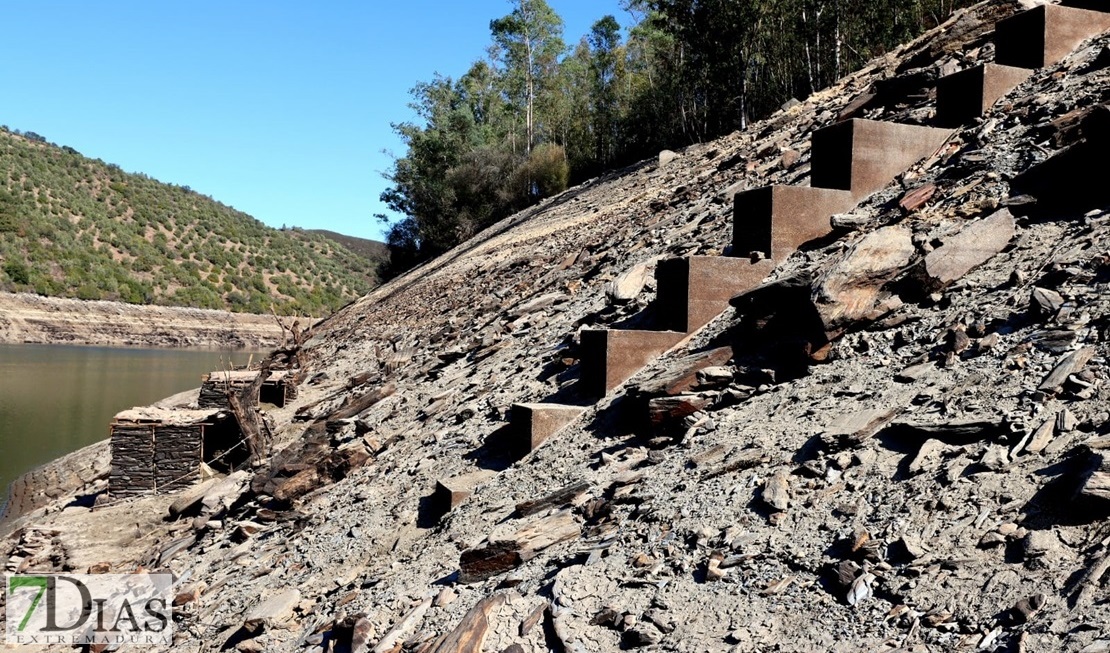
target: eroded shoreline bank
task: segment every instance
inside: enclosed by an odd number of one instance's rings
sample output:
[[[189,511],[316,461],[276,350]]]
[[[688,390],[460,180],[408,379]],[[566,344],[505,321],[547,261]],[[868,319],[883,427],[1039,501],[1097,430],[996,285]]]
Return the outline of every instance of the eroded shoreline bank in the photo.
[[[117,302],[80,300],[43,297],[31,294],[0,293],[0,344],[61,344],[124,347],[256,349],[268,349],[280,345],[283,332],[273,316],[235,313],[204,309],[134,305]]]

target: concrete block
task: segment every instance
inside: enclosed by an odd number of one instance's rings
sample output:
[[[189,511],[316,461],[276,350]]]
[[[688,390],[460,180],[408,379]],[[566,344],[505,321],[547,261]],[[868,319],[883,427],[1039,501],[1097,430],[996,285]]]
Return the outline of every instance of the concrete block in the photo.
[[[511,409],[510,420],[513,433],[522,443],[522,453],[528,453],[536,449],[557,432],[576,419],[584,411],[582,407],[556,404],[514,404]]]
[[[1110,11],[1110,0],[1062,0],[1058,3],[1061,6],[1103,11]]]
[[[943,129],[860,119],[852,119],[820,129],[812,136],[811,187],[851,191],[854,198],[860,199],[884,187],[914,163],[934,153],[947,139],[951,132]]]
[[[685,336],[683,332],[668,331],[607,330],[584,330],[581,334],[581,385],[585,394],[595,397],[601,397],[627,380],[654,358],[679,343]]]
[[[444,513],[458,506],[473,494],[477,487],[493,478],[497,474],[490,470],[479,470],[466,474],[437,481],[434,492],[433,499]]]
[[[775,261],[781,261],[803,244],[828,235],[832,229],[830,221],[831,216],[848,210],[857,204],[850,191],[799,186],[768,186],[737,194],[734,200],[733,251],[736,256],[744,256],[751,252],[760,252]]]
[[[694,256],[665,259],[659,262],[656,268],[657,293],[656,300],[661,327],[669,331],[689,333],[702,327],[729,307],[728,301],[739,293],[757,286],[770,274],[775,264],[769,260],[753,262],[749,259],[718,256]]]
[[[1031,74],[1030,69],[988,63],[946,76],[937,81],[937,97],[936,124],[946,127],[957,127],[983,115],[1000,98],[1027,79]]]
[[[1104,208],[1110,201],[1110,186],[1106,182],[1106,154],[1110,149],[1110,110],[1103,107],[1094,109],[1079,127],[1085,138],[1020,174],[1011,181],[1011,193],[1031,195],[1037,199],[1037,204],[1021,207],[1022,213],[1037,216],[1077,217],[1090,210]]]
[[[996,27],[994,40],[996,48],[995,60],[998,64],[1032,69],[1053,65],[1063,59],[1083,41],[1110,29],[1110,13],[1075,7],[1052,5],[1042,5],[1016,15],[999,22]]]

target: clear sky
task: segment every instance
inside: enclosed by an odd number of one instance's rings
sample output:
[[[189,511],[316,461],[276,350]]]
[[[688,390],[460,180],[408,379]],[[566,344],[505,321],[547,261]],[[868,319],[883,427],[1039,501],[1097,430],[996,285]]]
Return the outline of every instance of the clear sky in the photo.
[[[485,53],[490,41],[489,21],[512,11],[509,0],[86,0],[5,0],[0,47],[0,125],[38,133],[53,142],[159,180],[188,186],[270,224],[329,229],[361,237],[380,238],[382,229],[372,215],[386,211],[377,198],[386,185],[380,174],[392,161],[382,150],[403,154],[389,124],[414,119],[407,91],[418,81],[430,80],[436,71],[456,78]],[[574,44],[602,15],[613,14],[624,27],[631,21],[616,0],[547,0],[566,22],[564,40]]]

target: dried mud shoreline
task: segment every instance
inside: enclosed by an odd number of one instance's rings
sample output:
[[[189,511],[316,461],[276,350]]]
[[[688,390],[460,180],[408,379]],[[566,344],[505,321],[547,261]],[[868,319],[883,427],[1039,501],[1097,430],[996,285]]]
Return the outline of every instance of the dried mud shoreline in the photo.
[[[276,347],[281,341],[281,330],[272,316],[234,313],[203,309],[156,306],[142,306],[113,302],[40,297],[36,295],[0,293],[0,344],[63,344],[131,347],[262,349]]]

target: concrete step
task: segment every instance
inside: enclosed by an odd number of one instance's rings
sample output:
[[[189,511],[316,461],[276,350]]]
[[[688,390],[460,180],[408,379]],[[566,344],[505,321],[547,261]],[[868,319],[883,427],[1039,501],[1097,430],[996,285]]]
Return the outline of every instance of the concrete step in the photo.
[[[529,403],[513,404],[510,413],[510,422],[514,440],[520,443],[520,454],[527,454],[542,445],[545,441],[579,417],[584,411],[583,407],[557,404]]]
[[[828,235],[831,231],[830,217],[854,207],[857,202],[850,191],[798,186],[768,186],[737,194],[734,199],[733,252],[735,256],[745,256],[752,252],[760,252],[774,261],[781,261],[803,244]]]
[[[1101,3],[1102,11],[1071,6],[1047,5],[1039,6],[1001,21],[996,26],[994,40],[996,48],[995,62],[1002,65],[1032,69],[1053,65],[1071,53],[1082,41],[1110,29],[1110,13],[1105,3]],[[1076,4],[1092,5],[1096,3],[1084,2]]]
[[[437,517],[445,514],[459,505],[472,495],[477,488],[496,476],[495,472],[488,470],[480,470],[473,472],[437,481],[432,499],[436,506]]]
[[[702,327],[729,307],[729,301],[733,296],[759,285],[773,270],[774,264],[768,260],[752,261],[746,258],[736,258],[720,256],[694,256],[664,259],[657,264],[655,273],[657,285],[657,302],[660,326],[669,331],[690,333]]]
[[[983,115],[1000,98],[1027,79],[1032,74],[1030,69],[987,63],[943,77],[937,82],[936,124],[945,127],[957,127]]]
[[[1110,0],[1060,0],[1059,5],[1066,7],[1070,7],[1102,11],[1110,11]]]
[[[673,331],[606,330],[584,330],[581,334],[581,374],[580,383],[585,395],[600,398],[623,383],[658,355],[668,350],[685,338],[685,333]]]
[[[817,130],[812,137],[811,182],[812,187],[850,191],[857,200],[883,188],[915,162],[932,154],[943,144],[950,134],[949,130],[888,122],[859,119],[851,119]]]

